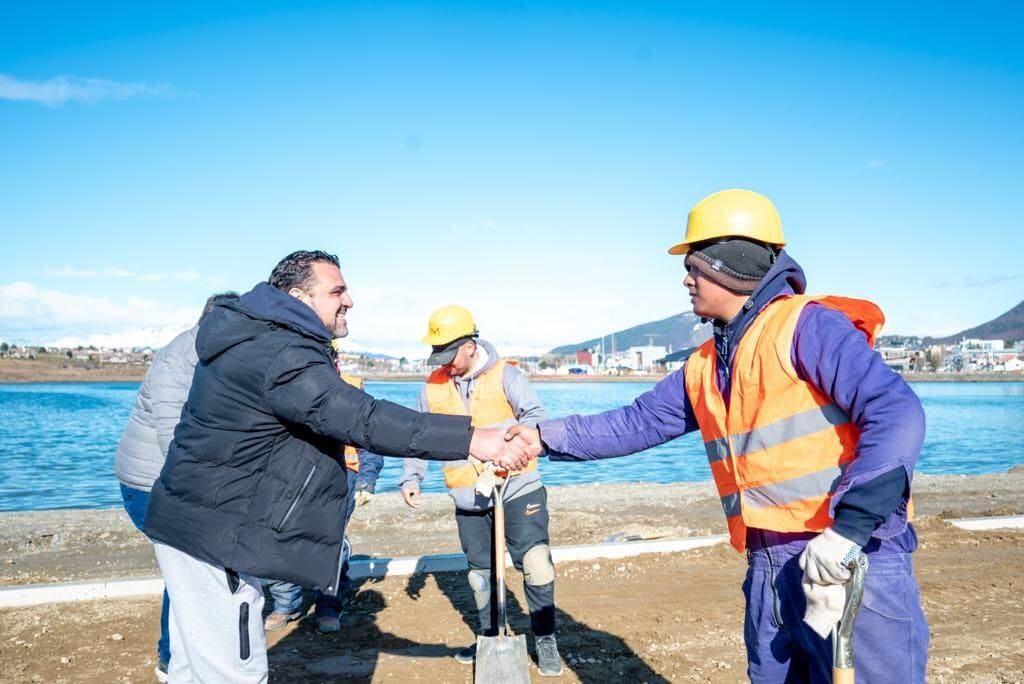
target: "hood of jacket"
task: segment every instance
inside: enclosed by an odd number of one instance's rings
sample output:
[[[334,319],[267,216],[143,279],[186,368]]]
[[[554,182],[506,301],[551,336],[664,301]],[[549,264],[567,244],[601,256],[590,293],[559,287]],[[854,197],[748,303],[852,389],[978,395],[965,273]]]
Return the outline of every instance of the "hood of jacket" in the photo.
[[[218,304],[205,318],[199,328],[196,338],[196,349],[200,362],[207,363],[232,347],[273,329],[284,328],[329,346],[331,342],[331,333],[320,320],[312,308],[297,299],[266,283],[259,283],[252,290],[238,298],[232,298]]]
[[[804,293],[806,288],[806,279],[802,268],[785,250],[781,250],[774,264],[751,295],[737,316],[727,323],[713,321],[715,346],[719,359],[725,360],[726,368],[731,367],[733,354],[743,334],[752,322],[766,305],[779,296]]]

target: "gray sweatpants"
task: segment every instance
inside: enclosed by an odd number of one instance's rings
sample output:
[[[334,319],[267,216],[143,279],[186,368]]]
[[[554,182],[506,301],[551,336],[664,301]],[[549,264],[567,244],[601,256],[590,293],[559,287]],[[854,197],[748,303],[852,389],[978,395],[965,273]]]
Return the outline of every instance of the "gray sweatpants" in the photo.
[[[223,682],[244,683],[265,683],[268,679],[268,664],[262,618],[264,599],[259,580],[250,576],[230,573],[223,568],[206,563],[167,545],[154,543],[155,551],[172,605],[169,618],[171,660],[169,664],[168,679],[171,683],[219,684]]]

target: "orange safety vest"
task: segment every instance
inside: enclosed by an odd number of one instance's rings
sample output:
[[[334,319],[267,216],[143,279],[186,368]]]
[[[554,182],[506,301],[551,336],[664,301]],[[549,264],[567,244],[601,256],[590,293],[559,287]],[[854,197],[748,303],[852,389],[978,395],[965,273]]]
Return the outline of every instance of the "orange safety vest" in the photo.
[[[799,377],[790,356],[796,325],[805,306],[812,301],[845,314],[872,345],[884,322],[884,315],[874,303],[842,297],[797,295],[778,298],[767,305],[751,324],[736,348],[728,406],[716,382],[718,360],[713,340],[709,340],[688,358],[685,368],[685,387],[704,441],[709,462],[728,523],[731,544],[739,551],[745,550],[747,527],[782,532],[822,531],[831,524],[829,501],[847,465],[855,459],[860,430],[829,396]]]
[[[349,445],[344,445],[344,459],[346,468],[356,473],[359,473],[359,461],[358,450],[355,446]],[[342,380],[348,384],[361,390],[364,389],[364,378],[353,376],[342,373],[339,374]]]
[[[505,394],[503,385],[504,365],[517,365],[516,361],[499,359],[495,365],[476,378],[468,412],[451,378],[443,368],[433,371],[428,378],[426,386],[427,407],[430,412],[451,415],[470,415],[473,427],[491,427],[503,424],[510,425],[515,423],[516,416]],[[445,484],[450,489],[473,487],[486,467],[484,463],[472,459],[467,462],[458,462],[444,467]],[[511,472],[512,476],[536,470],[538,461],[534,458],[524,470]]]

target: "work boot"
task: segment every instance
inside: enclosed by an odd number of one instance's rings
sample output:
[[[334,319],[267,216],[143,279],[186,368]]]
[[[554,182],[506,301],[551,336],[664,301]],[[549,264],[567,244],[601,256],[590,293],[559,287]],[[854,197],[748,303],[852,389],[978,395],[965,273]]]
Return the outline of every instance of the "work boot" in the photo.
[[[475,642],[457,652],[454,657],[457,662],[466,665],[472,665],[475,661],[477,647]]]
[[[265,631],[278,631],[282,629],[291,621],[299,617],[299,613],[287,613],[271,612],[266,618],[264,622],[264,627]]]
[[[330,616],[317,617],[317,629],[322,634],[334,633],[340,631],[340,620],[338,617]]]
[[[563,664],[557,647],[557,643],[554,635],[536,637],[535,641],[538,663],[538,669],[541,675],[552,677],[561,675],[563,671]]]

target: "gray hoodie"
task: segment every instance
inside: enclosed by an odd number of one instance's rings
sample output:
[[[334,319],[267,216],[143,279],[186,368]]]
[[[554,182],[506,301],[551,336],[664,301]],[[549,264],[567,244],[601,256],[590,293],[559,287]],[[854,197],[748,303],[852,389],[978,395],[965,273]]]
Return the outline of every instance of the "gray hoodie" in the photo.
[[[175,428],[181,417],[181,410],[188,397],[194,371],[198,361],[195,344],[198,325],[176,336],[167,346],[157,352],[138,392],[134,406],[116,451],[114,462],[116,478],[122,483],[135,489],[149,491],[160,473],[167,455]]]
[[[525,374],[513,365],[506,364],[503,371],[503,389],[516,417],[515,423],[535,426],[547,417],[545,411]],[[486,352],[488,359],[481,368],[464,376],[451,378],[468,411],[477,378],[495,366],[500,358],[495,348],[486,340],[477,340],[477,344]],[[472,486],[448,490],[457,508],[467,511],[485,511],[492,507],[491,499],[480,496]],[[535,470],[508,479],[503,500],[508,501],[536,490],[542,487],[539,472]],[[428,462],[420,459],[404,459],[401,489],[417,491],[427,472]],[[429,412],[425,386],[417,402],[417,409],[422,412]],[[463,465],[467,461],[452,461],[445,464],[453,467]]]

